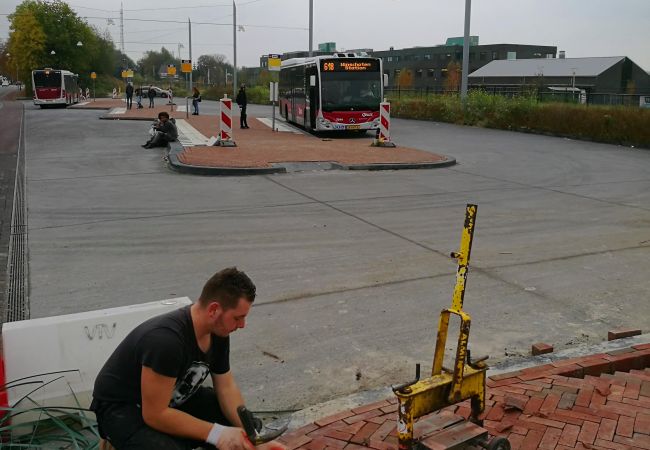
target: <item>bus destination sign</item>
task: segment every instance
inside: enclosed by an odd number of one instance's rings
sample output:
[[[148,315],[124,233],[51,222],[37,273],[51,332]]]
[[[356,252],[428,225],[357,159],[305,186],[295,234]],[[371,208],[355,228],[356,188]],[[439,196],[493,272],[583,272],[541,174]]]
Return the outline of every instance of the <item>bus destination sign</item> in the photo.
[[[379,71],[379,64],[378,60],[340,60],[323,60],[321,63],[321,70],[324,72],[374,72]]]

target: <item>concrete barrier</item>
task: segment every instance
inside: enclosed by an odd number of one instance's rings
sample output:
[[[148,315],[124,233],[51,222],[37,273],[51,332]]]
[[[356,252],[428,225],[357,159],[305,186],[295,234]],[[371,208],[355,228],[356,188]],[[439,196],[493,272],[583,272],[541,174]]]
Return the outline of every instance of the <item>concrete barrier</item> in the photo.
[[[17,409],[27,409],[39,406],[89,407],[96,376],[118,344],[138,325],[151,317],[191,304],[191,300],[186,297],[73,314],[5,323],[2,329],[5,380],[0,380],[0,384],[7,385],[8,405]],[[38,413],[25,413],[17,416],[11,423],[31,422],[38,419]]]

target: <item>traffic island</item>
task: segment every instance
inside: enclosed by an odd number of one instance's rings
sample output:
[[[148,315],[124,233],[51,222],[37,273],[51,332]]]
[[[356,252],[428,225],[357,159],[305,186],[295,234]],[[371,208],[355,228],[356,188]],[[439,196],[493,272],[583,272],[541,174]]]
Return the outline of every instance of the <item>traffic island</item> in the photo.
[[[353,137],[327,137],[323,135],[317,136],[282,126],[286,131],[272,131],[265,118],[258,120],[249,116],[249,129],[234,129],[234,138],[238,147],[224,147],[201,145],[186,146],[181,150],[175,145],[169,156],[169,164],[173,169],[188,173],[222,175],[233,175],[279,173],[300,170],[374,170],[427,169],[447,166],[455,164],[455,158],[406,147],[388,148],[371,147],[372,137],[360,135]],[[213,116],[192,116],[187,122],[203,136],[217,136],[219,131],[218,117]],[[238,123],[236,116],[232,122]]]
[[[154,120],[160,112],[165,111],[178,122],[180,145],[172,144],[167,160],[171,168],[180,172],[204,175],[248,175],[278,173],[306,170],[376,170],[429,169],[449,166],[457,163],[453,157],[407,147],[398,146],[393,148],[372,146],[373,138],[372,134],[325,134],[315,135],[288,125],[282,120],[276,120],[276,132],[271,129],[271,118],[249,116],[250,129],[233,128],[235,147],[208,146],[208,137],[219,136],[220,118],[216,115],[188,115],[184,105],[177,106],[159,102],[155,108],[127,109],[123,99],[105,99],[99,104],[110,110],[100,118],[111,120]],[[93,106],[88,103],[74,108],[87,109]],[[239,122],[238,116],[233,116],[233,125]]]

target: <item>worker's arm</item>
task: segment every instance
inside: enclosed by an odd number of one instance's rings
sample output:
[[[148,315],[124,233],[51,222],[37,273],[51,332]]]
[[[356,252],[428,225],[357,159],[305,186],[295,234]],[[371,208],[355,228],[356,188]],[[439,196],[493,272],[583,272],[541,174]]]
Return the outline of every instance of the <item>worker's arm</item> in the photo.
[[[223,374],[212,374],[212,379],[213,383],[221,410],[226,418],[234,425],[243,429],[243,426],[237,412],[237,408],[245,404],[241,393],[233,377],[232,372],[229,371]]]
[[[214,424],[199,419],[179,410],[169,407],[169,403],[176,380],[175,378],[160,375],[150,368],[142,365],[141,380],[142,406],[142,414],[144,422],[152,428],[166,434],[206,442]],[[252,446],[241,429],[233,427],[223,427],[216,445],[220,450],[251,450]]]

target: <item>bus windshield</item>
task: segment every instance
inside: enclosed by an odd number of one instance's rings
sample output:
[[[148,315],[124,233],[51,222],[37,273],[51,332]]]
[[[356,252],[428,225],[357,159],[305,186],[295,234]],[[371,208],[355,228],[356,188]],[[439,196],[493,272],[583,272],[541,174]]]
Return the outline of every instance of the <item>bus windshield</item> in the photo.
[[[379,72],[363,72],[359,73],[333,72],[321,72],[321,89],[322,107],[323,111],[367,110],[378,111],[379,107],[381,92],[381,80]]]
[[[62,83],[61,82],[61,71],[34,71],[33,75],[35,88],[60,88]]]

